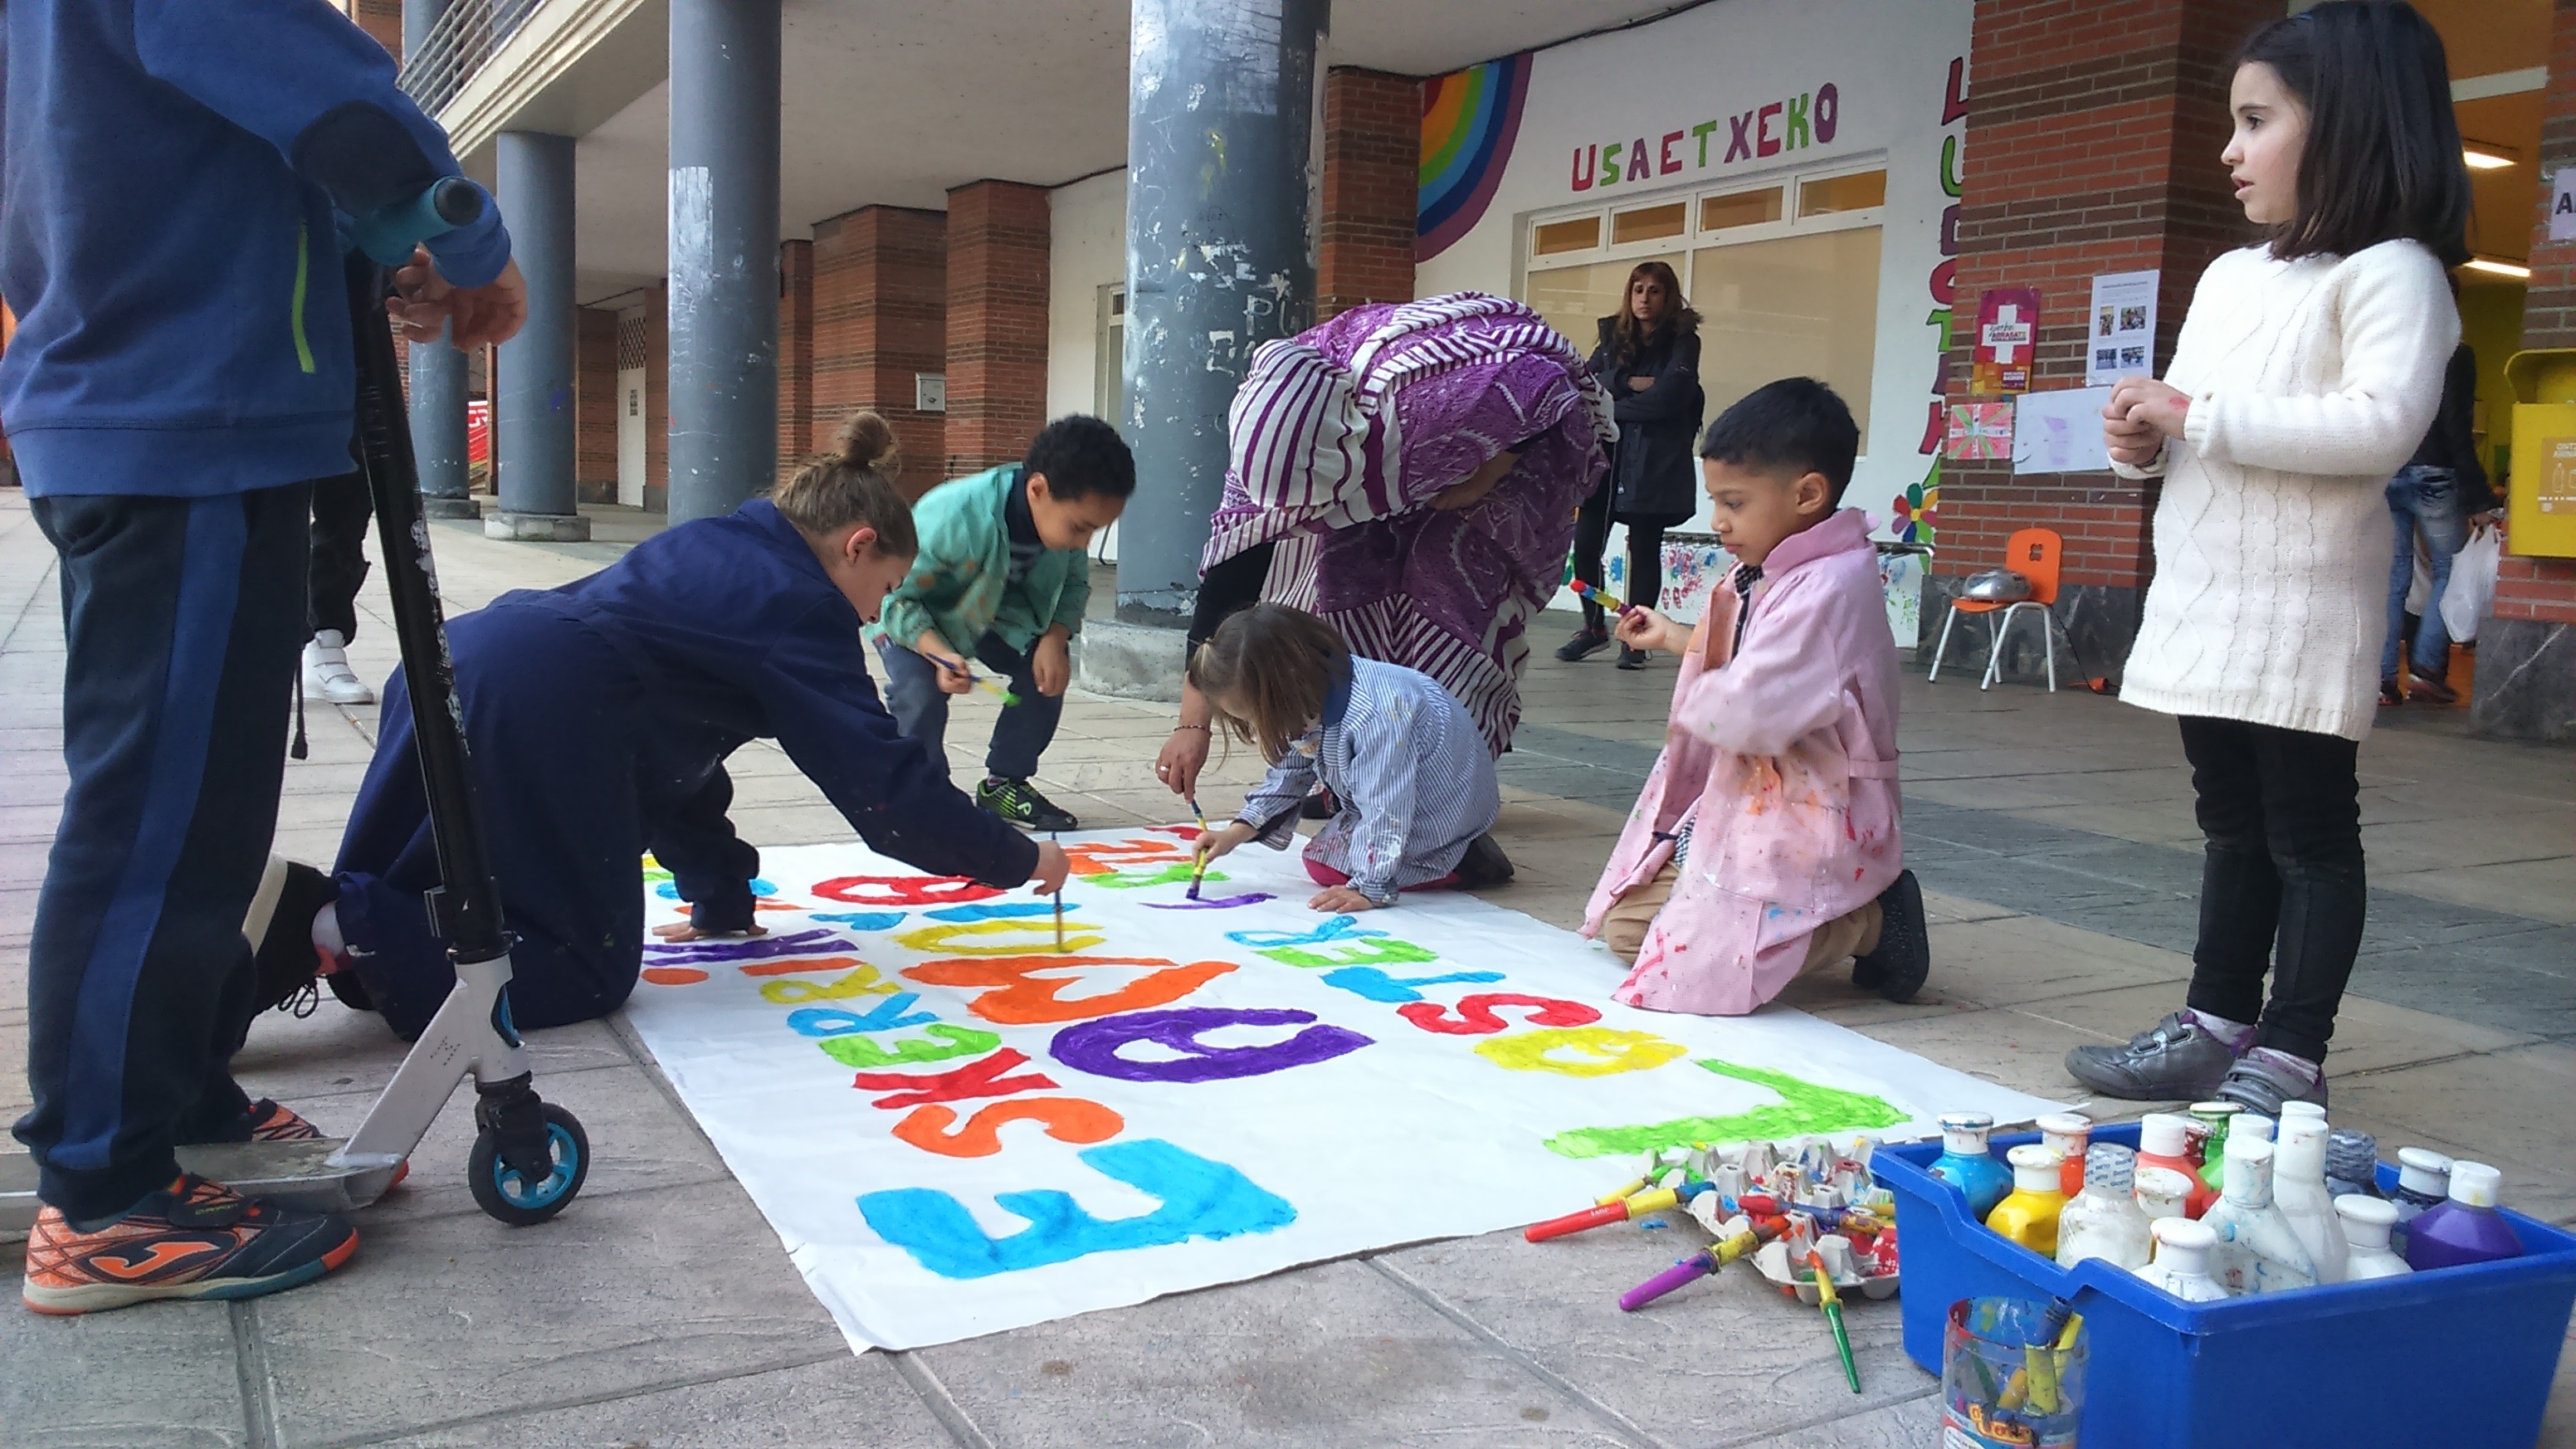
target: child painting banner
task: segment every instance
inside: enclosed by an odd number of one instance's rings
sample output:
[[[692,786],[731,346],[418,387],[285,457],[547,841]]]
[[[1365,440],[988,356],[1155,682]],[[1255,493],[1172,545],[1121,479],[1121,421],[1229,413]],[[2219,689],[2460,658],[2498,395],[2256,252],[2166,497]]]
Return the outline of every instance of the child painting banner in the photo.
[[[921,876],[855,845],[764,850],[764,937],[651,947],[630,1018],[855,1349],[933,1345],[1396,1244],[1512,1228],[1591,1202],[1650,1148],[1819,1132],[1927,1136],[1938,1113],[1968,1109],[2024,1121],[2052,1104],[1958,1073],[1791,1010],[1726,1020],[1635,1010],[1610,1001],[1618,963],[1575,936],[1464,895],[1409,893],[1395,909],[1329,917],[1303,908],[1313,888],[1292,855],[1237,851],[1187,900],[1190,827],[1066,836],[1076,872],[1064,895],[1062,940],[1049,902]],[[657,923],[684,910],[662,872],[647,870],[648,916]]]

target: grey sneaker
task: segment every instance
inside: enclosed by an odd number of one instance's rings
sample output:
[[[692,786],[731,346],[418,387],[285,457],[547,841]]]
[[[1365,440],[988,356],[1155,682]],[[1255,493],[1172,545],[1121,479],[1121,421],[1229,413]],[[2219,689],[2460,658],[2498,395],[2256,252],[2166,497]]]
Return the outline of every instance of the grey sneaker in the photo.
[[[2328,1105],[2327,1087],[2321,1072],[2313,1084],[2302,1079],[2298,1074],[2251,1052],[2234,1063],[2213,1095],[2215,1099],[2236,1103],[2251,1112],[2278,1120],[2284,1103],[2295,1101],[2310,1102],[2322,1107]]]
[[[2132,1038],[2125,1047],[2081,1046],[2071,1049],[2065,1059],[2066,1070],[2078,1082],[2101,1095],[2130,1100],[2207,1100],[2240,1062],[2232,1050],[2181,1011],[2170,1013],[2153,1028]]]

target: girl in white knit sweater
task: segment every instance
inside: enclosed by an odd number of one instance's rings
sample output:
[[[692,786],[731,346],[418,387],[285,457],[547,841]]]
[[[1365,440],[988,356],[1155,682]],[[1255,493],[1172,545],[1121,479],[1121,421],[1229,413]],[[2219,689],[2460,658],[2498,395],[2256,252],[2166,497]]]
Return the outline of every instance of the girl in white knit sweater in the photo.
[[[2130,1099],[2227,1099],[2274,1117],[2285,1100],[2325,1101],[2322,1059],[2363,932],[2366,895],[2356,773],[2357,744],[2374,722],[2391,530],[2384,481],[2410,457],[2434,415],[2459,327],[2444,268],[2462,262],[2469,197],[2441,43],[2431,26],[2401,0],[2334,0],[2260,30],[2240,52],[2230,94],[2235,129],[2223,157],[2249,220],[2271,230],[2269,242],[2216,259],[2198,283],[2166,380],[2123,379],[2103,413],[2111,459],[2123,475],[2165,479],[2154,521],[2155,572],[2121,696],[2178,718],[2206,842],[2200,925],[2187,1004],[2123,1046],[2075,1048],[2067,1069],[2094,1092]]]

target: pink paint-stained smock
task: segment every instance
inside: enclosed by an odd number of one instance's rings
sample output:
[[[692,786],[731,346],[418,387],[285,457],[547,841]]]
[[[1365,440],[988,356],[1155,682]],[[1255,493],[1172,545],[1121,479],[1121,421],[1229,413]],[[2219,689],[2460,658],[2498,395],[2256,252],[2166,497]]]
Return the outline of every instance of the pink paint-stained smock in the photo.
[[[1589,904],[1583,934],[1597,937],[1609,906],[1675,860],[1675,836],[1687,836],[1675,886],[1645,935],[1634,968],[1614,994],[1622,1002],[1650,1009],[1718,1015],[1748,1014],[1776,996],[1801,971],[1813,931],[1877,898],[1901,870],[1896,742],[1898,670],[1868,518],[1858,509],[1844,509],[1772,550],[1749,597],[1750,616],[1737,642],[1735,577],[1717,583],[1702,628],[1709,647],[1690,650],[1675,688],[1667,740]]]

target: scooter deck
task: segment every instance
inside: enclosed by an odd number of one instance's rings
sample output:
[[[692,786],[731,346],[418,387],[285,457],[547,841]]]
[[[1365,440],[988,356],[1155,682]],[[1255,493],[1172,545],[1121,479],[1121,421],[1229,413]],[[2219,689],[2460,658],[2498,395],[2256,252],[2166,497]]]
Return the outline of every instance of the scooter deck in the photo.
[[[321,1138],[302,1141],[199,1145],[177,1149],[181,1169],[225,1184],[243,1194],[305,1211],[350,1212],[372,1205],[390,1187],[404,1159],[380,1154],[334,1162],[344,1144],[340,1139]],[[37,1198],[38,1170],[28,1152],[0,1152],[0,1245],[26,1239],[41,1205]]]

